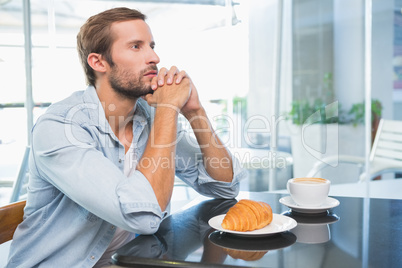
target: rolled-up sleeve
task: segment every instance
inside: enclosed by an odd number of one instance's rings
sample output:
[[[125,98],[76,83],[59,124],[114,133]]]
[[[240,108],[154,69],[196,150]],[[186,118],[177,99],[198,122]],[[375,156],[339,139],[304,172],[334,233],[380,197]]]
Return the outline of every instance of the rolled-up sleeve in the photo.
[[[151,229],[158,228],[161,220],[167,216],[167,212],[162,212],[155,195],[152,187],[147,179],[140,171],[136,170],[132,175],[118,184],[116,192],[118,196],[122,211],[128,222],[132,223],[135,226],[142,226],[148,223]],[[145,212],[151,213],[156,216],[151,219],[144,217],[139,217],[137,215]],[[133,193],[133,189],[135,189],[135,196]]]
[[[236,197],[239,191],[239,182],[248,176],[248,174],[246,170],[242,168],[238,160],[229,153],[231,157],[233,169],[233,178],[231,182],[224,182],[213,179],[206,170],[204,165],[201,151],[197,143],[196,139],[184,130],[181,130],[178,135],[178,140],[176,154],[176,176],[178,177],[198,192],[209,197],[230,199]]]
[[[157,232],[159,224],[167,214],[160,209],[155,195],[149,182],[141,172],[136,171],[129,177],[124,176],[123,172],[108,158],[120,157],[111,155],[106,156],[101,147],[105,146],[94,133],[99,130],[67,120],[61,116],[53,115],[47,115],[39,119],[33,131],[32,150],[34,163],[32,167],[39,176],[54,186],[61,192],[76,203],[97,216],[113,224],[132,232],[146,234]],[[103,135],[103,139],[110,139],[109,135]]]

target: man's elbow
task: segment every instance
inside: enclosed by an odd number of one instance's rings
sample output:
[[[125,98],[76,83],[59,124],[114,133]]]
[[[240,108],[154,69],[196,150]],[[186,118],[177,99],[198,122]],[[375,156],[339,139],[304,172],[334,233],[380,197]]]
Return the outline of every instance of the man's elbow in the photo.
[[[130,219],[127,220],[128,227],[129,227],[131,232],[136,232],[134,233],[148,235],[153,234],[157,232],[161,223],[163,219],[158,215],[148,212],[140,212],[138,213],[133,213],[135,214],[130,216]]]

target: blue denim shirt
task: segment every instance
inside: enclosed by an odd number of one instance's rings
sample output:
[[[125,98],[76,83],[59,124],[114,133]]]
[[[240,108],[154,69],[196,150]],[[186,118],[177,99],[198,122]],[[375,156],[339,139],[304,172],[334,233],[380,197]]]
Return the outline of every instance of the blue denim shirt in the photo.
[[[84,91],[77,92],[68,98],[49,107],[46,113],[37,120],[32,132],[32,148],[30,156],[30,175],[27,204],[24,211],[24,219],[15,232],[11,248],[7,267],[92,267],[106,250],[115,232],[116,226],[137,234],[151,234],[157,231],[160,223],[166,217],[167,211],[161,211],[152,188],[145,176],[137,170],[127,178],[123,173],[125,154],[124,146],[118,141],[105,117],[105,113],[94,88],[90,86]],[[247,175],[235,158],[233,166],[234,178],[231,183],[215,181],[207,174],[200,157],[200,149],[195,146],[196,142],[187,132],[178,130],[178,141],[176,149],[176,175],[201,194],[212,197],[231,198],[237,196],[239,189],[239,180]],[[136,153],[140,157],[145,149],[152,124],[152,109],[144,100],[139,100],[136,105],[133,121],[133,143]]]

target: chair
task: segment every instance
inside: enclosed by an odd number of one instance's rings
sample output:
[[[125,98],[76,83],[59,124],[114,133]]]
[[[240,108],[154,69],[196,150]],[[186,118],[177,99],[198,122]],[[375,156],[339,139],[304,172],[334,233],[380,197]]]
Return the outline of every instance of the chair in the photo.
[[[23,218],[23,211],[27,201],[20,201],[18,202],[12,203],[2,207],[0,207],[0,245],[7,241],[12,240],[14,232],[18,225],[22,222]]]
[[[13,185],[13,188],[10,200],[10,204],[17,201],[24,200],[27,198],[27,190],[29,175],[29,167],[28,162],[29,158],[30,148],[28,145],[25,150],[25,151],[19,171],[18,175]]]
[[[361,172],[359,180],[362,181],[367,177],[372,179],[386,172],[402,172],[402,121],[389,120],[381,119],[370,154],[369,173],[369,177],[365,172]],[[333,166],[339,163],[347,163],[356,164],[361,167],[362,171],[365,164],[365,158],[363,157],[347,155],[341,155],[337,156],[331,156],[324,158],[320,161],[316,162],[307,175],[307,177],[313,177],[321,170],[329,165]]]

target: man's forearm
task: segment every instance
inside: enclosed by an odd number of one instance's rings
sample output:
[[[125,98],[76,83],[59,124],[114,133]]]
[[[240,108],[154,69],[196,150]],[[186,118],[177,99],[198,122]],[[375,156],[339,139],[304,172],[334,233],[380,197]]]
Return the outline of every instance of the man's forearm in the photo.
[[[137,169],[142,172],[149,181],[155,193],[162,211],[165,210],[170,200],[172,194],[175,172],[175,156],[177,133],[177,122],[178,112],[174,108],[161,106],[156,108],[154,121],[145,151],[138,164]]]
[[[203,155],[203,159],[204,165],[209,175],[216,180],[222,181],[231,182],[233,178],[233,165],[231,157],[227,150],[218,137],[214,131],[208,118],[203,107],[195,113],[190,114],[185,116],[189,121],[194,132],[198,143],[201,149]]]

